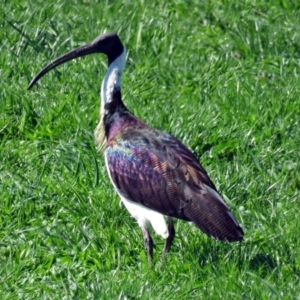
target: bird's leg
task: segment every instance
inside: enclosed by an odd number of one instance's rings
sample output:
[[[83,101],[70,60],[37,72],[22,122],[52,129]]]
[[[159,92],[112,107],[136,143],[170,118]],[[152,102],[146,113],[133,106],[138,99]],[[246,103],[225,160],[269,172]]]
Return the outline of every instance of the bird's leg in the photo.
[[[153,242],[152,238],[148,229],[144,228],[142,228],[143,235],[145,248],[148,256],[148,261],[150,266],[152,266],[153,252]]]
[[[175,230],[173,220],[171,217],[168,217],[168,227],[169,235],[167,239],[166,240],[165,245],[163,251],[163,257],[162,257],[164,260],[165,255],[169,252],[173,241],[175,236]]]

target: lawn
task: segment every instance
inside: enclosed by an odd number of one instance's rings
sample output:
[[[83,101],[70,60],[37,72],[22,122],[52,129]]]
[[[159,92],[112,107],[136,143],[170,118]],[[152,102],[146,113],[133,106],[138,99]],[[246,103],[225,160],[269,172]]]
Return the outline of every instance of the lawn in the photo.
[[[31,1],[4,0],[1,7],[0,32],[1,89],[0,130],[0,299],[13,299],[300,299],[300,156],[300,5],[295,1],[225,1],[180,1]],[[117,31],[128,51],[127,63],[122,81],[123,100],[133,113],[153,127],[169,132],[184,142],[200,160],[245,231],[244,242],[230,244],[210,239],[193,226],[181,221],[175,223],[177,234],[172,248],[162,267],[159,262],[164,241],[155,234],[155,267],[149,267],[140,229],[120,202],[107,175],[102,154],[96,151],[93,135],[99,116],[99,89],[106,70],[106,59],[101,55],[88,56],[66,64],[47,74],[31,91],[26,91],[30,80],[51,60],[109,31]]]

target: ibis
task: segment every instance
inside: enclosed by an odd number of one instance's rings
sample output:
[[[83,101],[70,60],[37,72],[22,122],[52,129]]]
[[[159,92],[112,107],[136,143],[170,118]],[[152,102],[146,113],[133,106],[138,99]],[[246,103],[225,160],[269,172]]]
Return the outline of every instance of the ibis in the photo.
[[[181,141],[169,134],[153,128],[142,121],[129,111],[122,100],[121,91],[121,80],[126,58],[126,50],[117,34],[113,33],[102,34],[91,42],[61,56],[42,69],[30,83],[28,89],[32,88],[42,76],[52,69],[68,61],[87,55],[97,53],[106,54],[108,61],[108,68],[101,87],[101,104],[99,122],[95,130],[95,139],[98,150],[103,150],[107,171],[112,184],[122,202],[129,212],[136,220],[142,231],[145,247],[150,265],[152,264],[153,254],[153,240],[150,233],[152,229],[165,240],[163,252],[163,257],[169,252],[175,235],[173,218],[179,219],[193,223],[210,237],[228,242],[241,241],[244,233],[208,175],[195,156]]]

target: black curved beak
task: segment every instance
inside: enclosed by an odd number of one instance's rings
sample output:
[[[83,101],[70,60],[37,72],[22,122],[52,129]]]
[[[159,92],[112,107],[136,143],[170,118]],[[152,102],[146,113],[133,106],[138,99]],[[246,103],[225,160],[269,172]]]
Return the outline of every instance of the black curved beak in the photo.
[[[105,34],[98,37],[93,41],[85,45],[81,46],[74,50],[68,53],[63,55],[56,59],[40,71],[34,79],[29,83],[28,90],[29,90],[34,86],[41,77],[51,70],[64,63],[77,58],[91,54],[97,53],[101,53],[106,54],[110,63],[117,57],[121,54],[123,50],[123,46],[117,34],[113,33],[108,33],[110,34]]]
[[[85,45],[78,48],[68,53],[63,55],[56,59],[40,71],[37,75],[30,83],[28,87],[29,91],[37,81],[44,75],[52,69],[53,69],[62,64],[69,61],[89,54],[96,53],[97,53],[96,49],[94,48],[92,43]]]

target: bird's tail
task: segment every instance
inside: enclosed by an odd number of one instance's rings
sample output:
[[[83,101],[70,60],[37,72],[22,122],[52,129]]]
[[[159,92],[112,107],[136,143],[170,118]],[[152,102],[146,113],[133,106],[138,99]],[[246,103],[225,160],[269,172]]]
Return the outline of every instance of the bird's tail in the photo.
[[[210,236],[216,239],[220,240],[224,240],[230,242],[239,241],[243,239],[244,232],[232,214],[229,209],[220,196],[216,191],[204,184],[204,188],[199,192],[193,193],[192,201],[191,205],[187,205],[184,210],[186,216],[198,227],[205,233]]]

